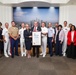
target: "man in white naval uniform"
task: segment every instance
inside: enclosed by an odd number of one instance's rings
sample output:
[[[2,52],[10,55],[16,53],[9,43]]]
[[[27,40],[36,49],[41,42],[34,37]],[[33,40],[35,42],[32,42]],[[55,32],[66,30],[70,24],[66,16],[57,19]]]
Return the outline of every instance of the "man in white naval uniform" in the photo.
[[[42,53],[39,55],[43,55],[44,58],[46,54],[47,42],[47,36],[48,30],[46,26],[45,28],[45,22],[42,22],[41,27],[42,25],[41,29],[42,37]]]
[[[24,35],[24,31],[26,28],[25,29],[25,24],[23,22],[21,25],[22,28],[19,30],[20,41],[20,45],[21,53],[22,58],[24,56],[26,56],[26,52],[25,45]]]
[[[63,56],[67,56],[66,55],[67,43],[67,34],[70,29],[69,29],[67,25],[67,21],[64,21],[63,32],[64,30],[64,36],[63,47],[62,48]]]
[[[11,57],[10,48],[10,41],[8,32],[8,28],[9,24],[7,23],[5,23],[5,27],[2,32],[4,43],[4,53],[5,57],[10,57],[7,55],[10,55]]]

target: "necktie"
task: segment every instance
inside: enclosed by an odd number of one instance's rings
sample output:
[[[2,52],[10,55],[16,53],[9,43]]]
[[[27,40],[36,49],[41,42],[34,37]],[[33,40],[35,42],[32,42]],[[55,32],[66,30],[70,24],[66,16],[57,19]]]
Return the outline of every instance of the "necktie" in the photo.
[[[36,27],[34,27],[34,32],[36,32]]]

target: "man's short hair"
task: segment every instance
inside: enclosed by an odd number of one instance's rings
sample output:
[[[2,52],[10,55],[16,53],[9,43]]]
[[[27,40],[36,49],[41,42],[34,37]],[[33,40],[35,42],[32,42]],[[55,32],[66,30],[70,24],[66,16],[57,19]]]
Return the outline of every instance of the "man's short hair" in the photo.
[[[11,21],[11,23],[14,22],[15,24],[15,21]]]

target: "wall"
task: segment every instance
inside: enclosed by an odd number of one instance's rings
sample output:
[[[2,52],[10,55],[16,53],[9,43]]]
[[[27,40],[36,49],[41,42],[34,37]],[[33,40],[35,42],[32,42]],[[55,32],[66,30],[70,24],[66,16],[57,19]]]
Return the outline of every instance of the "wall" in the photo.
[[[1,21],[3,25],[2,26],[3,29],[5,22],[8,22],[9,24],[9,26],[11,26],[12,16],[12,8],[13,7],[9,6],[0,5],[0,23]]]
[[[64,6],[60,6],[59,15],[59,23],[63,25],[63,21],[66,21],[64,20],[68,21],[68,25],[70,23],[74,23],[72,24],[76,25],[76,5],[66,5]],[[13,17],[12,12],[12,7],[10,6],[6,6],[0,5],[0,20],[3,24],[2,28],[3,27],[4,27],[5,22],[8,22],[11,27],[12,15]]]
[[[76,5],[67,5],[65,6],[60,6],[59,15],[59,23],[63,25],[63,23],[65,20],[68,21],[68,24],[71,23],[75,25],[76,25]]]

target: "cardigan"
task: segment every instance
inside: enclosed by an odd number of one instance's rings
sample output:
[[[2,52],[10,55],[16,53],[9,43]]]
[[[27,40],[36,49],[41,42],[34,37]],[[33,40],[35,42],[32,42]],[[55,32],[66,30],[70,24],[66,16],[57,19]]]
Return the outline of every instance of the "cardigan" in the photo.
[[[71,45],[72,41],[71,39],[72,39],[71,31],[69,31],[67,35],[67,45]],[[76,44],[76,31],[74,31],[74,35],[73,42],[75,46]]]

